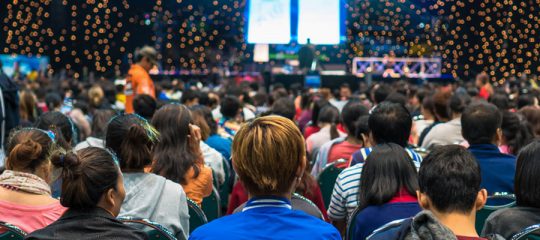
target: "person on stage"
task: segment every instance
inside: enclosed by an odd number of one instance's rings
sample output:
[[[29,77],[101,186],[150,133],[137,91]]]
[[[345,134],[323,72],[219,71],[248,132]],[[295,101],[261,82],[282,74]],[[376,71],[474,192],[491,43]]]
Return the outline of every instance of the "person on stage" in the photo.
[[[298,53],[299,65],[300,70],[305,73],[306,73],[311,70],[313,63],[315,60],[315,49],[311,42],[310,38],[307,39],[307,44],[301,47]]]

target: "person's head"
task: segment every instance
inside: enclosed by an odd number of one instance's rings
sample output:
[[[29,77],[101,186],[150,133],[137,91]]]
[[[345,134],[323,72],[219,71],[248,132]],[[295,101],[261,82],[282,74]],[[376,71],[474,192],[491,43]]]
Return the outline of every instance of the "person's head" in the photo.
[[[88,97],[90,104],[90,106],[95,108],[99,107],[102,103],[104,99],[105,95],[103,89],[98,85],[93,85],[88,91]]]
[[[127,115],[119,115],[113,118],[108,125],[105,140],[106,147],[114,151],[119,158],[120,169],[124,172],[142,172],[144,168],[151,165],[152,161],[152,151],[159,138],[159,134],[156,129],[149,124],[146,120],[141,117],[134,114]]]
[[[5,168],[8,170],[30,173],[38,176],[48,182],[54,180],[51,175],[52,166],[49,160],[49,154],[58,147],[55,142],[55,133],[35,128],[23,128],[25,129],[16,130],[11,133],[7,143],[6,150]]]
[[[29,89],[25,89],[20,92],[19,101],[19,108],[20,118],[23,120],[33,123],[36,119],[38,114],[37,109],[37,99],[34,93],[30,90]]]
[[[340,90],[339,94],[341,99],[344,100],[345,100],[349,99],[352,95],[352,91],[349,85],[345,83],[340,86]]]
[[[373,100],[375,104],[379,104],[386,100],[386,99],[390,94],[392,92],[391,88],[387,85],[385,84],[381,84],[383,85],[379,85],[374,91],[373,96]]]
[[[501,127],[502,131],[502,136],[501,143],[508,146],[509,150],[511,154],[517,155],[521,149],[523,147],[530,143],[534,139],[534,135],[531,127],[524,118],[524,117],[516,113],[505,111],[502,116],[502,123]]]
[[[77,153],[69,152],[67,154],[59,152],[55,153],[51,158],[52,162],[57,165],[62,166],[62,190],[60,200],[62,206],[72,209],[80,210],[91,209],[98,207],[105,210],[115,217],[119,214],[122,203],[125,197],[125,191],[123,183],[123,178],[117,163],[116,158],[112,152],[101,148],[93,147],[78,150]]]
[[[495,105],[483,102],[475,103],[466,108],[461,117],[462,131],[462,135],[469,144],[488,144],[499,143],[501,136],[500,128],[502,123],[502,114]]]
[[[135,113],[148,120],[152,119],[152,118],[154,114],[157,109],[157,101],[152,97],[148,95],[144,94],[138,94],[133,100],[133,108]]]
[[[465,93],[455,93],[450,97],[448,105],[451,112],[454,116],[460,116],[467,106],[471,103],[471,99],[469,95]]]
[[[458,145],[436,146],[426,157],[422,163],[419,172],[419,190],[417,194],[419,203],[422,208],[432,211],[437,215],[456,214],[465,215],[474,217],[475,213],[484,206],[487,199],[487,191],[480,188],[481,178],[480,168],[474,157],[468,150]]]
[[[278,116],[267,116],[254,119],[253,121],[247,123],[239,130],[234,139],[232,149],[232,160],[233,166],[240,179],[249,193],[254,196],[273,195],[290,195],[303,176],[306,165],[306,156],[304,140],[299,130],[291,120]]]
[[[449,101],[451,97],[452,93],[448,91],[439,91],[433,95],[434,112],[436,117],[438,121],[445,122],[449,120],[451,118],[448,106]]]
[[[434,120],[435,117],[434,108],[433,96],[429,95],[427,97],[426,95],[422,101],[421,112],[424,117],[424,119],[429,120]]]
[[[330,104],[327,100],[323,99],[319,99],[313,104],[312,115],[311,121],[313,126],[318,126],[318,118],[320,114],[320,111],[326,106]]]
[[[534,106],[538,105],[538,101],[536,97],[531,94],[527,93],[528,94],[520,94],[517,100],[517,109],[521,109],[528,106]]]
[[[182,93],[182,98],[181,96],[180,102],[188,107],[191,107],[199,104],[199,101],[200,97],[198,92],[190,89],[188,89]]]
[[[524,116],[527,121],[531,126],[534,134],[536,137],[540,136],[540,108],[530,106],[528,107],[522,108],[519,112],[520,114]]]
[[[293,120],[296,114],[296,110],[295,105],[293,100],[288,98],[280,98],[275,101],[272,106],[271,110],[271,114],[280,116]]]
[[[389,94],[385,100],[385,101],[393,103],[397,103],[402,105],[405,106],[407,105],[407,97],[404,95],[398,92],[394,92],[390,94]]]
[[[374,144],[393,143],[397,144],[403,147],[406,147],[408,143],[408,139],[411,131],[412,123],[412,118],[408,110],[403,105],[395,103],[383,102],[376,107],[372,112],[369,118],[368,124],[371,138]]]
[[[514,188],[516,197],[517,205],[523,207],[529,207],[540,208],[540,178],[538,178],[538,173],[540,170],[540,140],[536,140],[531,143],[522,149],[517,158],[517,163],[515,175]]]
[[[361,140],[364,147],[368,147],[369,143],[369,124],[368,126],[369,119],[369,115],[364,115],[359,118],[355,123],[355,131],[354,135],[356,139]]]
[[[192,119],[191,113],[185,105],[170,104],[164,106],[157,111],[154,116],[151,123],[161,134],[160,139],[154,149],[153,159],[154,161],[152,171],[168,179],[181,184],[187,184],[186,172],[193,167],[195,173],[194,178],[196,178],[200,172],[198,152],[194,152],[193,147],[195,146],[190,146],[189,140],[190,130],[190,126]]]
[[[238,98],[234,96],[228,95],[221,99],[220,108],[220,110],[222,114],[225,118],[232,119],[236,118],[242,109],[241,104]]]
[[[116,114],[114,110],[96,110],[93,117],[91,126],[92,130],[91,136],[96,138],[103,139],[105,138],[107,127],[107,125],[109,122],[114,116]]]
[[[498,107],[501,111],[505,111],[509,109],[510,109],[510,101],[507,95],[507,94],[500,93],[496,93],[496,94],[490,96],[488,101]]]
[[[209,107],[204,106],[200,105],[198,105],[191,108],[191,110],[192,114],[195,115],[202,116],[204,119],[209,129],[209,131],[208,135],[210,136],[218,133],[218,126],[217,122],[213,119],[212,113]],[[204,135],[203,132],[202,134],[203,130],[201,127],[201,134]]]
[[[135,53],[135,62],[140,66],[146,70],[147,72],[151,70],[157,63],[157,51],[152,47],[148,46],[144,46]]]
[[[59,110],[60,106],[61,107],[63,99],[62,98],[58,93],[52,92],[51,93],[47,93],[45,97],[45,101],[47,108],[51,111]]]
[[[489,77],[487,73],[486,72],[482,72],[476,76],[476,86],[480,88],[489,83]]]
[[[344,125],[347,132],[349,136],[353,136],[354,138],[356,131],[356,123],[359,118],[363,116],[369,115],[369,111],[365,105],[358,101],[349,101],[344,107],[341,113],[341,121]]]
[[[207,107],[202,105],[196,105],[192,107],[190,107],[190,109],[192,116],[192,120],[193,124],[199,127],[201,132],[201,139],[202,141],[206,141],[213,133],[212,133],[207,119],[205,114],[206,114]],[[211,121],[215,124],[213,120]]]
[[[381,205],[388,202],[397,195],[400,191],[404,190],[412,196],[416,196],[416,192],[418,189],[418,181],[416,169],[410,157],[403,147],[393,143],[388,143],[375,146],[367,158],[364,166],[362,170],[362,175],[358,198],[360,202],[359,207],[364,208],[371,205]]]
[[[34,127],[47,131],[50,130],[60,135],[55,137],[57,137],[57,142],[62,148],[66,149],[71,149],[72,145],[76,143],[77,139],[75,126],[71,119],[65,115],[59,112],[47,112],[40,116],[35,123]]]
[[[319,113],[317,122],[320,127],[324,127],[330,125],[330,131],[331,139],[334,139],[340,136],[337,129],[337,125],[340,121],[340,117],[339,110],[335,107],[334,106],[329,104],[322,108],[320,112]]]

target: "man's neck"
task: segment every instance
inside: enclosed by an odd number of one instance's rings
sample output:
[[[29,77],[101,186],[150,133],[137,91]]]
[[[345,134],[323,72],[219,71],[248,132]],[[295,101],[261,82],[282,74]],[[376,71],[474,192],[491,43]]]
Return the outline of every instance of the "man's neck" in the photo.
[[[456,236],[477,237],[479,236],[475,228],[475,214],[474,212],[468,215],[464,214],[456,213],[443,214],[436,212],[432,212],[436,217],[440,223],[449,228]]]

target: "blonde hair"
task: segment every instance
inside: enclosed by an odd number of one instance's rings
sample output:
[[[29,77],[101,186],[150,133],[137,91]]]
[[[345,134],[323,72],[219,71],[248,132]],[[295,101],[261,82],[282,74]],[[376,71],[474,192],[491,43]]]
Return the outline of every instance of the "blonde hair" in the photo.
[[[88,92],[88,97],[92,106],[94,107],[98,107],[102,102],[104,97],[104,92],[102,88],[99,85],[95,85],[91,87]]]
[[[286,118],[277,116],[267,116],[258,118],[244,125],[235,136],[232,148],[232,160],[238,175],[243,183],[248,192],[254,195],[262,195],[281,194],[289,192],[292,185],[296,177],[296,173],[298,168],[305,159],[305,150],[304,139],[297,126],[290,120]]]

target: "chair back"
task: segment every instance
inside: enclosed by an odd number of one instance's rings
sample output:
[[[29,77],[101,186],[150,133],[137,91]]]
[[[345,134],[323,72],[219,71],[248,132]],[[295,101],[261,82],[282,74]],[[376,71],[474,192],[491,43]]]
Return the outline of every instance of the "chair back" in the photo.
[[[234,171],[231,166],[231,165],[227,159],[223,158],[223,166],[225,174],[225,178],[223,184],[219,186],[218,192],[219,192],[220,199],[220,203],[222,212],[226,212],[229,200],[229,197],[233,187],[235,179],[235,175]]]
[[[511,239],[512,240],[540,240],[540,224],[535,224],[524,229],[518,233],[514,235]]]
[[[485,223],[490,214],[500,209],[508,208],[513,207],[516,205],[515,199],[515,195],[511,194],[496,194],[487,198],[489,199],[487,200],[499,200],[510,203],[508,203],[501,205],[488,205],[484,206],[481,210],[477,211],[476,216],[476,221],[475,226],[478,233],[481,233],[483,229]]]
[[[218,191],[214,187],[211,194],[211,195],[203,199],[202,204],[202,209],[205,214],[208,221],[209,222],[220,217],[221,215],[220,197]]]
[[[0,222],[0,240],[24,240],[22,239],[28,234],[19,228],[11,224],[4,222]]]
[[[176,238],[172,232],[159,224],[146,219],[126,218],[119,218],[119,220],[125,224],[137,229],[141,230],[147,234],[149,240],[176,240]]]
[[[370,235],[365,239],[368,240],[389,239],[394,239],[396,233],[398,232],[402,225],[406,223],[406,220],[410,222],[412,218],[406,218],[404,219],[396,220],[386,224],[381,227],[377,229]],[[352,235],[351,237],[348,239],[352,239]]]
[[[346,237],[345,239],[348,240],[353,239],[354,233],[355,233],[355,229],[356,223],[355,225],[355,220],[357,216],[361,211],[361,210],[358,206],[353,212],[348,220],[347,224]]]
[[[312,201],[297,193],[293,193],[291,201],[291,205],[293,209],[302,211],[310,215],[325,221],[324,216],[320,210]]]
[[[347,162],[343,158],[336,161],[328,164],[323,168],[322,172],[318,175],[317,180],[319,184],[325,206],[328,209],[336,180],[338,176],[343,170],[334,166],[337,164],[342,164]]]
[[[190,224],[190,228],[189,230],[190,234],[197,228],[207,223],[208,223],[208,221],[205,214],[202,210],[198,205],[197,203],[192,200],[188,198],[187,197],[187,201],[189,212],[190,218],[189,222]]]

